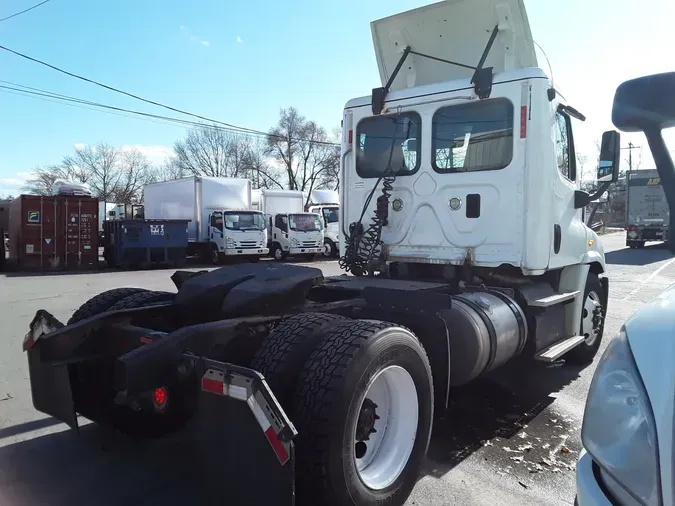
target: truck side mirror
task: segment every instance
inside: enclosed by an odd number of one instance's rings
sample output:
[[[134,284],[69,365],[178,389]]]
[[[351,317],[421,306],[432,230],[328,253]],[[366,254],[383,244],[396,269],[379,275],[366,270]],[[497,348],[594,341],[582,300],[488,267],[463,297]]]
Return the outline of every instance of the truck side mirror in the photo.
[[[605,131],[602,136],[599,165],[597,172],[597,182],[602,183],[606,183],[617,182],[619,175],[620,153],[620,134],[615,131]]]
[[[612,120],[615,126],[620,130],[628,132],[644,132],[649,144],[650,150],[660,177],[669,208],[675,211],[675,164],[663,137],[662,130],[675,126],[675,72],[670,72],[641,77],[622,83],[617,89],[615,94],[612,112]],[[675,226],[675,212],[670,212],[669,230],[673,230]],[[670,240],[668,244],[671,251],[675,251],[675,241]]]
[[[614,99],[612,114],[612,122],[619,130],[627,132],[652,132],[675,126],[675,72],[670,72],[637,78],[623,83],[617,88]]]

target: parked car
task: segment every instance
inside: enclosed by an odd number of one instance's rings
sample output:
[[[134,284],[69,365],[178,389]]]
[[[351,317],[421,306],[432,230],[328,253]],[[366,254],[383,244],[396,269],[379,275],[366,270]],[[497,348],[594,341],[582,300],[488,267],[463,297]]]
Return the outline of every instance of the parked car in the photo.
[[[594,374],[587,399],[581,435],[583,447],[577,466],[577,505],[582,506],[652,506],[671,505],[675,503],[674,447],[675,401],[675,284],[632,316],[609,343]],[[662,133],[662,129],[675,127],[675,72],[638,78],[624,83],[617,89],[611,118],[616,127],[624,131],[645,132],[670,209],[675,208],[675,167]],[[668,224],[673,224],[672,212]]]

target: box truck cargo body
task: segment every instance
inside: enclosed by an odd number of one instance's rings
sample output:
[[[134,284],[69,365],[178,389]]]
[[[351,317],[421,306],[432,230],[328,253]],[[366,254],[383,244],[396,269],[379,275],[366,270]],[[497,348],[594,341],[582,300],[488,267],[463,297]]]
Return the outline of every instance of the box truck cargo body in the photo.
[[[196,176],[146,185],[144,191],[145,219],[184,219],[191,220],[188,224],[188,255],[197,255],[208,256],[215,265],[226,257],[244,257],[252,261],[256,261],[269,252],[267,245],[267,234],[263,213],[251,209],[251,182],[246,179]]]
[[[324,240],[323,255],[326,257],[336,257],[339,253],[339,196],[337,191],[321,189],[322,190],[312,190],[307,197],[306,202],[306,211],[320,215],[324,224]]]
[[[643,247],[646,241],[668,241],[669,231],[669,208],[658,172],[658,170],[648,170],[632,171],[627,174],[626,197],[626,246],[633,248]]]
[[[260,189],[254,191],[253,196],[252,209],[261,210],[265,215],[268,231],[268,247],[271,255],[277,260],[282,260],[289,256],[304,256],[311,258],[323,251],[324,227],[318,214],[304,212],[304,196],[301,191]]]

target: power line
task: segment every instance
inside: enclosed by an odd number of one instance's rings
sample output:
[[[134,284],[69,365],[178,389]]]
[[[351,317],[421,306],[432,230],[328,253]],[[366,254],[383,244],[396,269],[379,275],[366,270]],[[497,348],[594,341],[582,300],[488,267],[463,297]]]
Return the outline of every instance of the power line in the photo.
[[[0,22],[2,22],[18,16],[22,14],[26,13],[43,5],[47,3],[52,0],[43,0],[43,1],[28,8],[10,15],[3,18],[0,18]]]
[[[4,80],[0,80],[0,82],[10,86],[0,85],[0,90],[12,94],[34,98],[95,111],[108,113],[131,118],[143,119],[157,123],[186,127],[203,127],[250,137],[267,138],[270,134],[261,134],[246,132],[230,128],[171,117],[118,107],[82,99]]]
[[[69,76],[130,97],[140,101],[182,114],[206,121],[212,123],[222,125],[234,130],[254,134],[285,139],[285,136],[271,135],[268,133],[231,124],[203,116],[147,99],[139,96],[82,76],[65,70],[53,65],[38,59],[0,45],[1,49],[28,60]],[[312,141],[318,144],[335,146],[337,143],[322,141]],[[310,139],[290,139],[301,141]]]

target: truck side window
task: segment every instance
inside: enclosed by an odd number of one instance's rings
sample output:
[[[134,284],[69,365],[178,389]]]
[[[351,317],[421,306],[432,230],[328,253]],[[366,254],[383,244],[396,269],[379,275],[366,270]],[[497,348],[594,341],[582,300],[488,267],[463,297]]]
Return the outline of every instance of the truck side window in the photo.
[[[211,227],[217,228],[218,230],[223,231],[223,218],[222,213],[216,212],[211,215]]]
[[[389,166],[399,177],[415,173],[420,168],[421,158],[418,154],[421,141],[421,118],[419,114],[411,112],[403,112],[398,114],[376,116],[362,119],[357,126],[356,135],[358,142],[358,147],[356,151],[356,172],[362,178],[378,178]]]
[[[558,169],[563,176],[571,181],[575,181],[575,168],[573,162],[573,151],[571,143],[571,138],[569,124],[569,118],[559,112],[556,112],[556,119],[555,131],[556,139],[556,147],[557,163]]]
[[[287,232],[287,216],[283,215],[276,215],[275,220],[275,227],[279,229],[284,232]]]
[[[432,121],[432,164],[435,171],[441,173],[467,172],[504,169],[511,163],[513,155],[513,136],[514,114],[513,104],[508,99],[498,98],[474,103],[442,107],[435,112]]]

